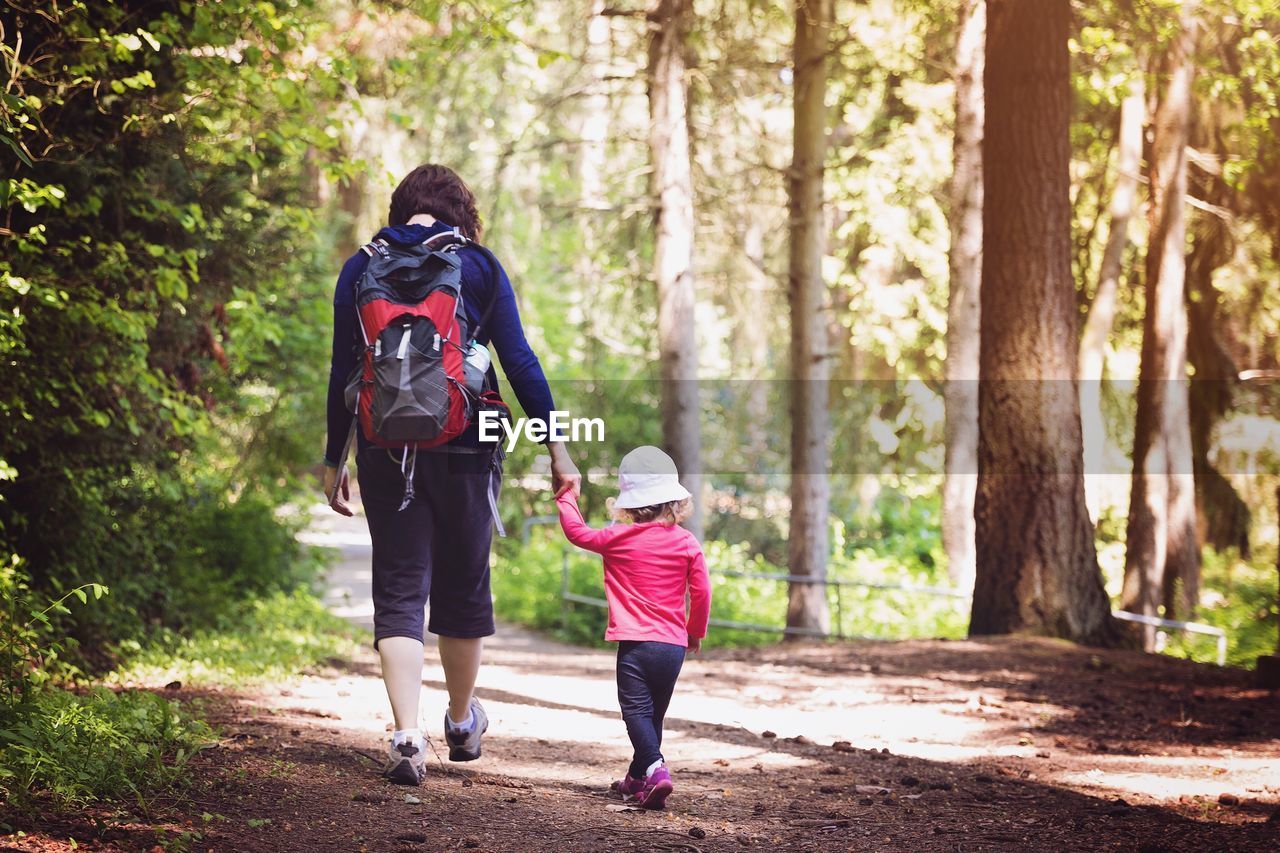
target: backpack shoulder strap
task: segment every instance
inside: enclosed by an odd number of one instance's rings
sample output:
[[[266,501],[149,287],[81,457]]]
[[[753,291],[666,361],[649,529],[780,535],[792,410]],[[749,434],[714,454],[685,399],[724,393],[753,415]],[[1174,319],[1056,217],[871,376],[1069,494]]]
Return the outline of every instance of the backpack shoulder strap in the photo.
[[[385,256],[388,254],[388,244],[386,240],[381,238],[377,238],[361,247],[361,251],[365,252],[371,258],[378,254]]]

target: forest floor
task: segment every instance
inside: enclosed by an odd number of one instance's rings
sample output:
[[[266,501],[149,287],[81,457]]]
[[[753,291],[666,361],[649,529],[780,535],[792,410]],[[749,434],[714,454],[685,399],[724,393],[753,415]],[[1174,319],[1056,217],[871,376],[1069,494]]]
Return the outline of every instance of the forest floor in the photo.
[[[814,643],[709,652],[688,659],[668,716],[665,746],[677,788],[663,812],[632,811],[607,790],[626,765],[630,750],[617,712],[610,652],[571,647],[505,624],[488,644],[478,692],[492,720],[481,760],[466,765],[434,760],[421,788],[394,787],[379,779],[389,712],[372,649],[286,684],[201,696],[222,739],[191,761],[192,785],[177,801],[152,803],[149,819],[104,811],[34,820],[25,838],[0,837],[2,850],[177,849],[228,851],[643,850],[1051,850],[1280,850],[1280,695],[1253,689],[1247,672],[1128,652],[1092,650],[1043,639]],[[352,530],[335,532],[346,558],[332,576],[334,608],[361,622],[369,610],[356,594],[367,575],[367,548]],[[445,697],[438,664],[429,652],[423,706],[437,749]]]

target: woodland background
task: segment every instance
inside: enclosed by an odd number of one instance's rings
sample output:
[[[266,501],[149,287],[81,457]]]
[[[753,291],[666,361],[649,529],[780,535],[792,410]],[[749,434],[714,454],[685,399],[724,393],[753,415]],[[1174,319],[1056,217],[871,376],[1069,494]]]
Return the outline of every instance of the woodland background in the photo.
[[[479,196],[487,242],[511,273],[527,330],[563,410],[607,420],[607,442],[571,448],[588,478],[584,507],[600,520],[618,458],[639,443],[664,444],[698,484],[701,530],[712,567],[977,591],[973,603],[870,588],[846,595],[837,624],[820,585],[716,576],[716,617],[890,638],[1032,631],[1109,644],[1158,641],[1114,627],[1109,608],[1206,621],[1230,632],[1230,662],[1246,666],[1276,647],[1277,488],[1280,484],[1280,4],[1266,0],[991,4],[978,2],[702,0],[535,2],[107,2],[5,3],[0,131],[6,175],[0,183],[0,536],[6,684],[11,698],[112,670],[206,631],[253,632],[251,612],[301,631],[324,623],[306,590],[324,556],[294,542],[314,491],[323,438],[333,282],[340,264],[383,223],[392,186],[421,161],[450,164]],[[581,593],[600,583],[593,563],[564,553],[554,529],[499,543],[494,588],[501,615],[591,642],[600,636],[597,612],[563,614],[556,593],[564,558]],[[502,507],[510,530],[550,510],[545,463],[525,448],[509,459]],[[1037,564],[1062,590],[1046,603],[1018,581],[1017,559]],[[987,397],[980,443],[979,377],[1025,400],[1021,417]],[[1172,635],[1167,650],[1211,660],[1212,644]],[[1007,455],[1060,428],[1030,467]],[[1053,527],[1049,552],[1019,557],[1017,544]],[[758,642],[769,635],[723,631],[712,642]]]

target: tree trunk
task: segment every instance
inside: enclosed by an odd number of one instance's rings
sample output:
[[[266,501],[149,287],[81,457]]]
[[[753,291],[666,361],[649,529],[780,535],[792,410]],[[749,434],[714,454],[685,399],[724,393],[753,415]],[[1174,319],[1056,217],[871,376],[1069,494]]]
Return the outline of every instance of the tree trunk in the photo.
[[[964,0],[961,8],[955,72],[955,127],[953,141],[953,173],[950,184],[950,234],[945,407],[945,480],[942,501],[942,536],[951,581],[963,590],[972,590],[975,570],[974,503],[977,475],[979,351],[980,347],[979,296],[982,256],[982,189],[983,55],[986,15],[984,0]]]
[[[980,300],[981,349],[980,358],[978,482],[975,505],[977,560],[970,635],[1025,632],[1111,645],[1119,640],[1101,578],[1083,492],[1081,427],[1076,383],[1075,290],[1071,272],[1069,181],[1069,0],[1034,3],[988,0],[985,85],[983,261]]]
[[[1146,311],[1139,377],[1131,495],[1128,521],[1123,606],[1129,611],[1155,617],[1166,598],[1165,586],[1177,586],[1180,612],[1192,615],[1198,596],[1199,552],[1197,547],[1187,371],[1187,316],[1184,304],[1187,176],[1186,163],[1197,25],[1192,2],[1183,7],[1181,30],[1165,56],[1167,87],[1156,110],[1149,173],[1149,233],[1146,270]],[[1145,649],[1154,648],[1156,629],[1146,625],[1141,632]]]
[[[648,89],[651,119],[649,137],[655,216],[654,270],[657,287],[663,442],[679,468],[682,480],[694,497],[695,512],[685,526],[701,537],[703,517],[701,453],[697,375],[698,370],[693,263],[694,214],[690,147],[687,118],[687,86],[685,56],[685,37],[691,0],[654,0],[649,10]]]
[[[587,376],[598,376],[602,348],[601,330],[609,325],[589,284],[599,281],[602,274],[600,235],[606,232],[604,223],[611,215],[606,191],[607,145],[610,115],[607,77],[610,59],[610,19],[604,15],[605,0],[586,0],[581,76],[588,88],[579,101],[579,136],[581,141],[577,154],[577,167],[579,182],[579,200],[576,218],[580,245],[574,264],[576,280],[588,284],[572,294],[573,303],[581,316]]]
[[[1134,206],[1141,164],[1146,106],[1144,81],[1139,75],[1131,85],[1129,95],[1122,101],[1116,167],[1116,179],[1109,209],[1108,235],[1100,265],[1098,285],[1088,311],[1081,338],[1078,374],[1082,414],[1087,502],[1091,519],[1097,522],[1101,500],[1095,479],[1107,472],[1105,423],[1101,406],[1101,387],[1104,371],[1106,347],[1115,319],[1122,262],[1128,243],[1128,229]]]
[[[793,161],[788,180],[790,232],[789,285],[791,329],[791,508],[788,562],[791,575],[825,579],[828,556],[828,408],[829,346],[826,313],[826,288],[822,273],[825,239],[823,184],[826,143],[826,56],[833,11],[833,0],[796,0],[793,93]],[[815,583],[790,583],[787,627],[823,631],[830,628],[825,586]]]
[[[1231,261],[1235,248],[1228,225],[1217,217],[1207,216],[1196,236],[1187,262],[1188,360],[1194,371],[1195,381],[1190,383],[1190,425],[1196,495],[1197,541],[1221,550],[1233,547],[1246,559],[1250,553],[1251,510],[1229,480],[1214,467],[1210,457],[1213,428],[1232,409],[1234,392],[1239,370],[1218,335],[1219,318],[1218,314],[1219,294],[1213,283],[1214,271]],[[1221,181],[1216,178],[1203,188],[1200,197],[1214,203],[1224,202]],[[1166,589],[1166,608],[1174,603],[1167,600],[1170,590]]]

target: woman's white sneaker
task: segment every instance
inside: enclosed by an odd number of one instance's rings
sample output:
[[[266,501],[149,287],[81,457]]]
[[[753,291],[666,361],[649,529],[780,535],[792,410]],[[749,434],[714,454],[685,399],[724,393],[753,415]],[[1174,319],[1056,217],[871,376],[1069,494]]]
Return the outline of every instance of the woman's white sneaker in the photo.
[[[415,742],[411,740],[398,744],[392,744],[387,762],[382,774],[387,780],[396,784],[419,786],[425,777],[426,758],[424,749],[425,741]]]

